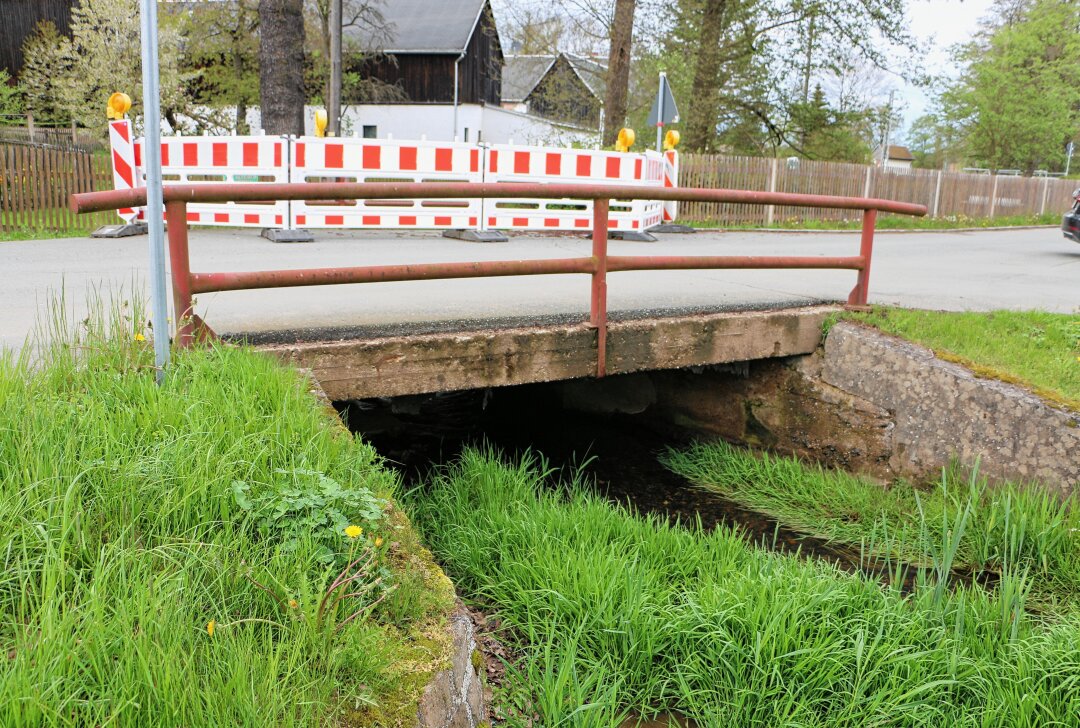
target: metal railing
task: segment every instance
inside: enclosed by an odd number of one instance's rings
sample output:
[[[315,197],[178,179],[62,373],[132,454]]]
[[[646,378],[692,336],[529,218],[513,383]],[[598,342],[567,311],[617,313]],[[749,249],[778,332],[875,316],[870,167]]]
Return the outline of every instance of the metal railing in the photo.
[[[174,310],[178,323],[176,342],[179,347],[191,346],[202,323],[193,313],[192,296],[201,293],[262,288],[437,279],[578,273],[592,276],[589,325],[597,329],[597,376],[604,376],[606,369],[607,310],[607,273],[625,271],[698,269],[848,269],[857,271],[857,281],[848,298],[849,306],[866,306],[877,211],[921,216],[926,214],[926,206],[878,199],[699,188],[649,188],[609,185],[495,183],[327,183],[171,185],[163,188],[171,267]],[[289,200],[455,199],[476,197],[575,199],[594,200],[591,257],[548,259],[436,263],[237,272],[191,273],[189,260],[187,210],[188,203],[225,202],[266,202]],[[608,256],[608,215],[611,200],[696,201],[863,210],[859,255],[839,257],[811,256]],[[146,188],[72,194],[70,207],[77,213],[145,206]]]

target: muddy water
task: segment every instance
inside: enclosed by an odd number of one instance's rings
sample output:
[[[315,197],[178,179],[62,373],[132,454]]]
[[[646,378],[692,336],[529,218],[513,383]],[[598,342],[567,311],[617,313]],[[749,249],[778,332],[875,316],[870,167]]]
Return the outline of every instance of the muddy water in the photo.
[[[885,580],[894,580],[898,564],[866,561],[856,549],[828,542],[785,526],[772,518],[697,487],[662,466],[657,457],[666,447],[686,444],[685,436],[658,432],[645,415],[592,415],[564,410],[548,388],[541,386],[454,393],[441,396],[400,398],[338,405],[351,429],[364,435],[384,455],[399,466],[408,480],[417,480],[432,467],[451,459],[469,444],[487,442],[508,453],[541,452],[551,465],[568,474],[579,467],[598,491],[611,500],[643,513],[653,513],[683,524],[699,521],[706,530],[722,525],[737,529],[747,540],[779,552],[820,559]],[[905,591],[913,586],[916,570],[900,567]],[[957,575],[962,582],[971,576]]]

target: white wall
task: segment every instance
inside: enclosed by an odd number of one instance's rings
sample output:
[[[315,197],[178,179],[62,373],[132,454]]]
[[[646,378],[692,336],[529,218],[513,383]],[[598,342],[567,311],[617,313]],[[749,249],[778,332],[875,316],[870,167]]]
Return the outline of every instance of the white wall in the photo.
[[[495,106],[461,104],[458,108],[457,138],[462,141],[506,144],[512,142],[522,145],[560,147],[593,147],[600,143],[599,131],[555,123],[536,116]],[[347,107],[343,116],[343,136],[362,136],[364,126],[375,126],[376,138],[385,139],[389,136],[401,140],[420,140],[449,141],[454,139],[454,107],[449,104],[397,104],[393,105],[359,105]],[[220,119],[226,126],[213,133],[231,134],[235,116],[235,109],[220,109]],[[261,114],[259,108],[248,108],[247,122],[255,134],[261,127]],[[317,107],[307,106],[305,110],[305,135],[315,135],[314,117]],[[164,134],[172,131],[164,128]]]

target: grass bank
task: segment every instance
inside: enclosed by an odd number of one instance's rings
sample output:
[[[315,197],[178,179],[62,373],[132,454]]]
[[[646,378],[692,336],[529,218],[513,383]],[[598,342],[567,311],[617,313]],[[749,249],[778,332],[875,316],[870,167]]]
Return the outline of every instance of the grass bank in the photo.
[[[871,313],[841,313],[840,318],[861,322],[932,349],[938,357],[964,365],[980,376],[997,379],[1025,386],[1049,401],[1080,412],[1080,313],[1060,314],[1032,311],[950,312],[881,307],[875,307]]]
[[[945,216],[936,218],[886,214],[879,215],[875,228],[881,230],[951,230],[977,228],[1039,226],[1050,225],[1060,225],[1063,211],[1043,214],[1004,216],[988,218],[975,218],[964,215]],[[691,226],[706,229],[765,229],[788,230],[861,230],[861,217],[854,216],[850,219],[834,220],[781,220],[769,225],[754,224],[734,225],[722,224],[714,220],[678,221]]]
[[[803,464],[796,458],[749,452],[720,441],[669,451],[661,458],[667,467],[696,484],[755,511],[762,512],[799,531],[850,546],[872,558],[887,558],[930,567],[948,560],[953,567],[969,572],[1023,572],[1030,579],[1039,608],[1059,611],[1080,606],[1080,504],[1074,498],[1063,502],[1043,491],[1007,485],[991,490],[978,478],[951,471],[930,487],[919,488],[901,480],[888,487],[844,472]]]
[[[444,623],[453,593],[441,573],[424,555],[406,519],[390,500],[398,483],[373,450],[335,425],[299,376],[264,357],[239,349],[218,348],[178,353],[163,387],[155,384],[151,344],[132,323],[146,318],[119,310],[110,336],[102,320],[89,320],[78,340],[53,343],[33,364],[0,357],[0,553],[0,643],[6,656],[0,683],[0,725],[13,726],[407,725],[414,716],[416,697],[444,652]]]
[[[574,483],[552,490],[537,460],[503,461],[489,452],[471,450],[431,480],[429,490],[411,502],[426,537],[463,592],[493,608],[525,645],[527,656],[517,676],[522,706],[544,726],[616,726],[631,708],[650,715],[660,710],[684,713],[704,726],[1080,726],[1080,621],[1070,616],[1053,625],[1036,625],[1024,614],[1024,580],[1008,574],[993,594],[977,588],[939,589],[930,578],[910,595],[817,562],[763,552],[730,531],[677,527],[653,517],[640,517],[603,500]]]

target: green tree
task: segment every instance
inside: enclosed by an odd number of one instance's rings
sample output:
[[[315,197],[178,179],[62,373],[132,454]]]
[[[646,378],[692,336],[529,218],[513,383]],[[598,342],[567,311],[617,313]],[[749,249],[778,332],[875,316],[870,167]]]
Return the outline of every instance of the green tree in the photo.
[[[60,121],[74,120],[84,127],[103,130],[106,124],[105,105],[109,96],[116,91],[128,92],[133,101],[132,116],[141,114],[142,92],[139,0],[80,0],[72,10],[71,37],[61,36],[51,24],[40,26],[24,47],[26,64],[21,74],[28,109]],[[163,115],[175,129],[181,122],[181,116],[192,116],[196,113],[188,89],[195,75],[180,71],[181,50],[183,45],[179,17],[164,12],[159,18],[159,47],[161,106]]]
[[[957,57],[965,69],[959,79],[942,93],[939,100],[947,122],[960,130],[966,161],[978,167],[1022,169],[1029,173],[1038,168],[1057,169],[1062,165],[1065,144],[1078,132],[1080,113],[1080,7],[1068,0],[1015,0],[1002,6],[996,26],[989,27],[982,37],[957,49]]]
[[[811,159],[865,163],[869,156],[869,148],[859,133],[860,122],[864,120],[862,114],[841,112],[830,107],[820,84],[816,84],[808,101],[793,104],[790,110],[791,117],[790,124],[793,134],[798,140],[797,150],[801,155]]]
[[[192,7],[184,13],[181,29],[185,39],[184,69],[199,75],[192,91],[196,103],[214,107],[233,106],[236,110],[236,132],[241,135],[250,133],[246,120],[248,108],[257,107],[259,102],[258,52],[258,8],[256,0],[234,0],[230,2],[201,4]]]
[[[10,84],[10,77],[6,69],[0,69],[0,116],[10,116],[24,114],[24,108],[21,87]]]

